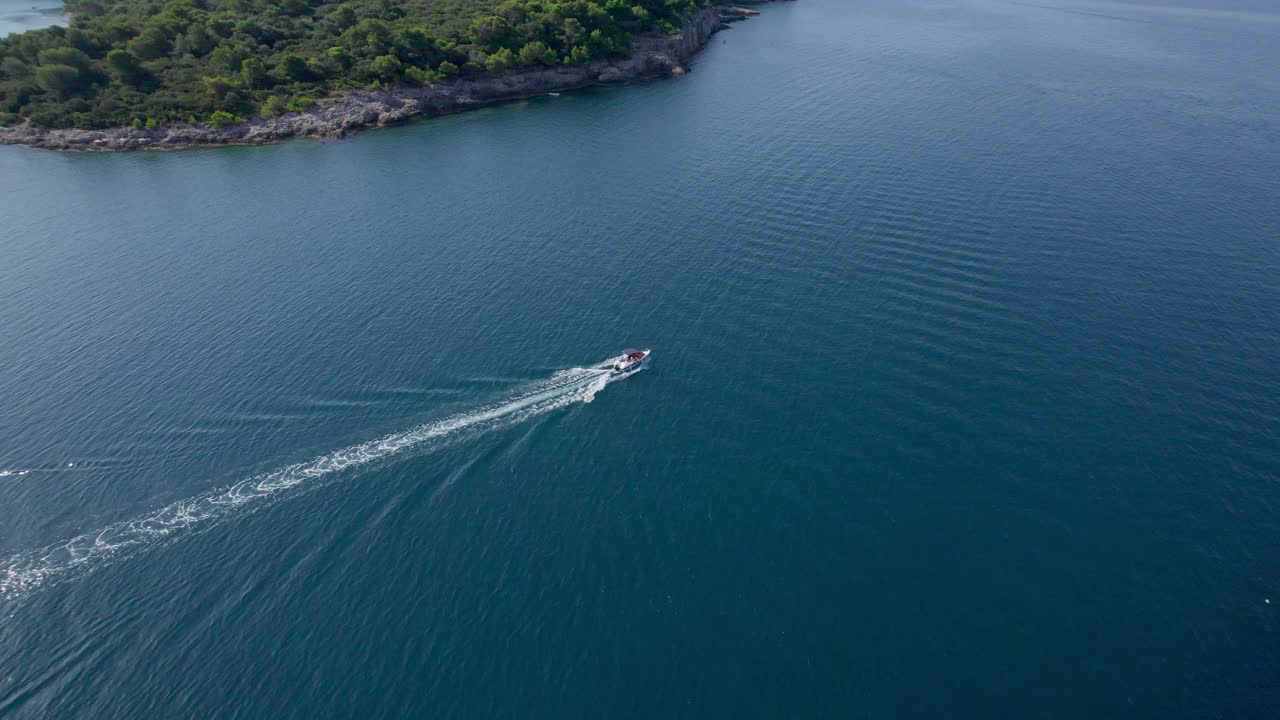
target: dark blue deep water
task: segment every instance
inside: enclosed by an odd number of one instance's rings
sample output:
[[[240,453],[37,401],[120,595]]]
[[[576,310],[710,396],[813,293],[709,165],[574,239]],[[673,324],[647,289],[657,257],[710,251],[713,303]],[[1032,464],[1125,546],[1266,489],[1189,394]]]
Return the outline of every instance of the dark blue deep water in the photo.
[[[75,155],[6,148],[0,159],[0,718],[1280,718],[1280,4],[1272,1],[799,0],[716,37],[685,79],[524,102],[329,143],[129,155]],[[649,368],[615,383],[590,367],[629,344],[655,348]]]

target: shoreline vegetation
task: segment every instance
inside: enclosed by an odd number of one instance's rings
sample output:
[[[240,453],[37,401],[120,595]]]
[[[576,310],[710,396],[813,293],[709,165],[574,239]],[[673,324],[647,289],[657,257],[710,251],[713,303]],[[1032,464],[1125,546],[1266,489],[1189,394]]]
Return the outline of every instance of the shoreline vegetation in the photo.
[[[340,138],[363,129],[398,124],[415,117],[443,115],[534,95],[683,74],[687,60],[728,23],[759,14],[745,6],[770,0],[576,0],[568,3],[533,0],[272,0],[69,0],[68,9],[75,13],[71,26],[30,31],[0,39],[0,143],[64,150],[176,149],[203,145],[262,144],[298,137]]]

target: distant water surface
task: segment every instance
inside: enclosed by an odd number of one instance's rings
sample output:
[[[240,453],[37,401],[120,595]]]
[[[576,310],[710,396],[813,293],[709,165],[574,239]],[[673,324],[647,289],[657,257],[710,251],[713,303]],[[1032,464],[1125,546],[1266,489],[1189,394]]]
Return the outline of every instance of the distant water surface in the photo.
[[[943,0],[799,0],[717,36],[685,79],[544,98],[332,142],[124,156],[0,150],[0,717],[5,718],[1271,718],[1280,717],[1280,230],[1280,10],[1272,3]],[[630,344],[655,349],[649,368],[612,383],[597,363]]]
[[[55,25],[67,25],[68,18],[63,13],[63,3],[58,0],[0,0],[0,37],[13,33]]]

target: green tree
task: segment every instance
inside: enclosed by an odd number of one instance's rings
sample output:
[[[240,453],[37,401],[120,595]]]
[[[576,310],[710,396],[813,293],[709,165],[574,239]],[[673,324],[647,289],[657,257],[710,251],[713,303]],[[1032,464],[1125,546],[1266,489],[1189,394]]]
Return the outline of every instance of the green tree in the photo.
[[[403,65],[399,59],[393,55],[383,55],[375,58],[370,62],[369,69],[371,74],[374,78],[389,82],[396,80],[400,75]]]
[[[204,84],[209,97],[214,105],[222,105],[227,94],[231,92],[233,85],[227,78],[219,76],[212,76],[203,78]]]
[[[439,76],[436,72],[416,66],[411,65],[404,67],[403,74],[404,81],[411,85],[423,85],[432,83],[437,81]]]
[[[288,52],[281,55],[277,66],[277,70],[280,75],[287,80],[298,81],[305,81],[311,76],[305,59],[294,53]]]
[[[399,42],[399,48],[396,54],[402,60],[406,62],[426,66],[433,64],[436,56],[436,41],[424,28],[410,28],[401,34]]]
[[[253,44],[259,43],[266,44],[274,39],[272,30],[264,25],[259,17],[249,17],[235,23],[233,37],[242,41]]]
[[[268,75],[266,66],[262,59],[257,57],[246,58],[241,64],[240,69],[241,78],[246,87],[253,88],[258,88],[263,87]]]
[[[216,126],[221,127],[238,122],[240,118],[230,112],[222,110],[218,110],[211,113],[209,117],[209,121]]]
[[[194,22],[189,27],[187,31],[175,44],[175,49],[184,53],[189,53],[197,57],[203,57],[212,51],[217,45],[219,41],[218,35],[203,22]]]
[[[524,45],[521,49],[518,56],[519,63],[526,66],[541,65],[554,65],[557,61],[556,53],[544,42],[540,41],[535,41]]]
[[[160,27],[151,26],[146,28],[128,44],[128,49],[142,59],[154,59],[166,56],[171,48],[171,42]]]
[[[66,98],[78,91],[82,85],[81,75],[79,70],[71,66],[63,64],[40,65],[36,70],[35,76],[37,84],[46,91],[62,98]]]
[[[229,40],[222,40],[210,55],[208,64],[213,71],[229,76],[240,73],[242,63],[252,55],[250,49],[242,43]]]
[[[278,0],[280,12],[284,15],[293,17],[300,16],[306,13],[309,7],[305,0]]]
[[[136,84],[144,74],[137,57],[127,50],[117,48],[110,51],[106,57],[106,64],[109,71],[121,84]]]
[[[260,110],[260,116],[264,118],[270,118],[278,116],[286,112],[285,102],[278,95],[271,95],[263,103]]]
[[[358,21],[358,17],[351,5],[345,3],[338,6],[332,17],[332,22],[336,29],[341,31],[351,27]]]
[[[579,43],[585,38],[586,32],[582,24],[577,18],[569,17],[564,22],[561,34],[561,37],[564,47],[569,48]]]
[[[473,21],[471,28],[471,33],[476,43],[487,48],[498,48],[515,42],[516,34],[511,24],[506,18],[499,16],[489,16]]]
[[[567,63],[579,65],[589,63],[592,59],[592,53],[589,47],[582,45],[578,45],[573,47],[570,53],[565,60]]]
[[[326,52],[326,57],[329,62],[340,70],[347,70],[351,68],[354,63],[354,59],[350,52],[344,47],[329,47]]]
[[[91,62],[89,56],[81,50],[70,47],[55,47],[42,50],[38,53],[38,62],[43,65],[66,65],[81,70],[88,68]]]
[[[381,20],[366,18],[345,33],[350,39],[352,50],[366,57],[374,57],[389,53],[394,46],[394,34],[390,25]]]
[[[510,49],[504,48],[499,49],[490,55],[485,61],[485,66],[490,72],[501,73],[509,70],[515,66],[517,61],[515,54]]]
[[[0,74],[9,79],[25,78],[31,74],[31,69],[29,65],[17,57],[9,56],[0,61]]]
[[[308,78],[314,80],[321,80],[334,74],[329,64],[326,59],[318,58],[308,58],[306,61],[306,73]]]

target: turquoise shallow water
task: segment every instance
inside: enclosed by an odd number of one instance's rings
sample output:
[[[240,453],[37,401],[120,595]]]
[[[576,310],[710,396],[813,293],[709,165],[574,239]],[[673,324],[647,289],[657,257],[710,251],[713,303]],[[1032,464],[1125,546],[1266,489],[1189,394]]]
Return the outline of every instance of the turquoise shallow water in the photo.
[[[800,0],[717,36],[686,79],[543,99],[326,143],[155,154],[70,155],[6,148],[0,159],[0,648],[0,718],[631,717],[1276,717],[1280,710],[1280,245],[1280,10],[1273,3],[919,2]],[[609,384],[591,366],[626,345],[653,346],[650,367]]]

